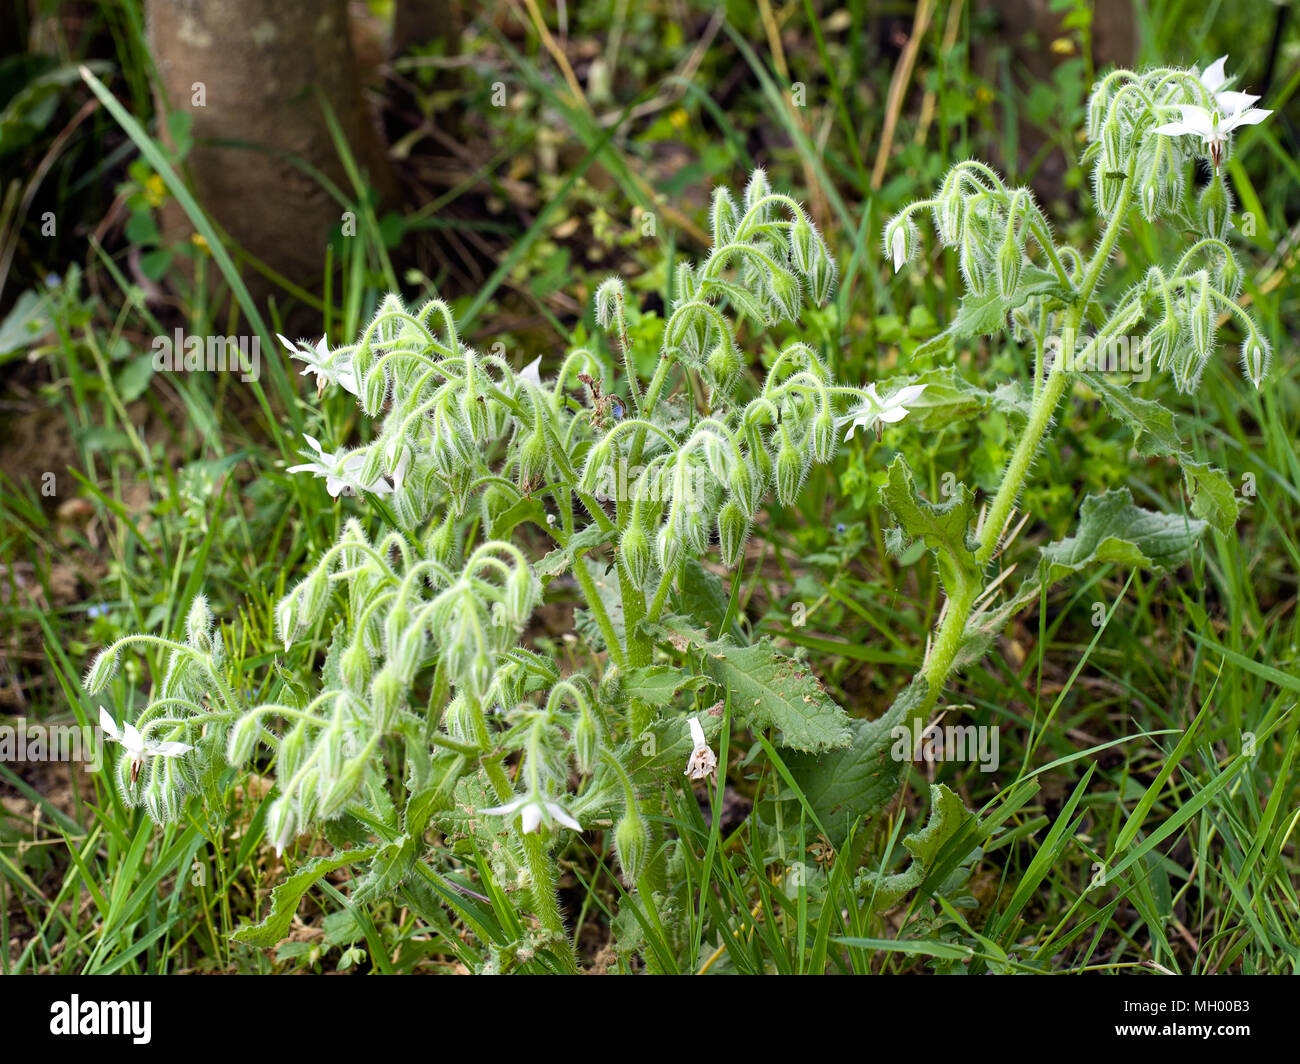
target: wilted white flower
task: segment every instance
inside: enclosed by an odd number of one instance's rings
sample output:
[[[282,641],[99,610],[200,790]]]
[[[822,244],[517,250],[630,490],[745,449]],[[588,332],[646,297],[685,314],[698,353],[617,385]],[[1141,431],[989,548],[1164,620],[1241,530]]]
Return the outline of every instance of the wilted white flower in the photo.
[[[511,817],[516,813],[520,814],[522,832],[527,833],[537,831],[543,822],[550,826],[554,822],[562,826],[578,831],[582,830],[580,823],[571,815],[558,802],[531,794],[524,794],[502,805],[481,810],[487,814]]]
[[[333,454],[323,451],[319,442],[310,435],[304,434],[304,438],[315,451],[317,460],[287,468],[287,472],[311,472],[314,476],[326,478],[328,492],[333,498],[341,494],[356,495],[362,490],[377,494],[389,494],[395,489],[381,476],[368,485],[360,479],[366,460],[363,453],[342,451]]]
[[[193,746],[180,742],[168,741],[146,740],[134,725],[127,723],[120,728],[104,707],[100,706],[100,726],[107,740],[121,744],[131,760],[131,779],[134,784],[138,776],[140,768],[146,758],[158,756],[167,757],[178,757],[190,751]]]
[[[326,338],[322,336],[314,348],[301,341],[295,345],[284,336],[277,333],[277,337],[293,358],[306,362],[307,366],[299,375],[316,374],[318,395],[322,394],[327,384],[338,384],[354,396],[360,396],[359,386],[352,365],[350,356],[331,356]]]
[[[688,720],[693,745],[693,749],[684,772],[692,780],[705,779],[717,770],[717,758],[708,744],[701,724],[695,715]]]
[[[867,400],[855,411],[839,419],[837,423],[839,427],[849,426],[844,440],[851,439],[856,429],[860,427],[870,430],[880,423],[895,423],[905,418],[909,412],[907,406],[914,402],[925,390],[926,384],[904,386],[886,400],[881,400],[873,383],[866,387]]]

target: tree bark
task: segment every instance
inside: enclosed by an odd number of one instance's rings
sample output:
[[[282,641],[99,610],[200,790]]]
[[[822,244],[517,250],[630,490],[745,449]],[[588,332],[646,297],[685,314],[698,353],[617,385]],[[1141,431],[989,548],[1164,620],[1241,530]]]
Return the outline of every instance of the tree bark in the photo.
[[[186,161],[198,200],[241,247],[295,284],[309,285],[321,275],[329,232],[340,223],[344,208],[311,176],[285,156],[293,155],[325,175],[350,201],[356,196],[327,127],[321,100],[327,101],[363,174],[385,199],[396,185],[362,92],[349,31],[346,0],[161,0],[145,0],[149,39],[159,76],[159,107],[192,114],[194,146]],[[251,271],[245,276],[256,296],[268,287]],[[229,147],[219,141],[241,141],[250,146]],[[174,208],[168,222],[184,224]]]

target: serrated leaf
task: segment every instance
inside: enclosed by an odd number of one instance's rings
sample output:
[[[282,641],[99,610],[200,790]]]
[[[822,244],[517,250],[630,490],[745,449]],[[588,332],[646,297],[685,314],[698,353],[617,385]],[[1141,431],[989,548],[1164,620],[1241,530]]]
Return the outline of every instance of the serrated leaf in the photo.
[[[1084,373],[1084,377],[1090,387],[1097,391],[1110,414],[1125,424],[1133,432],[1135,449],[1144,457],[1153,457],[1179,453],[1182,449],[1173,412],[1158,402],[1136,396],[1129,387],[1115,384],[1098,373]]]
[[[854,720],[850,723],[851,740],[847,746],[820,755],[794,754],[785,759],[792,776],[825,829],[832,844],[839,847],[847,837],[850,827],[863,818],[874,816],[892,800],[898,789],[905,763],[892,756],[894,728],[908,723],[912,711],[923,703],[928,689],[926,681],[918,675],[898,696],[883,716],[874,721]]]
[[[926,827],[903,838],[903,846],[912,854],[912,860],[904,871],[886,875],[868,871],[858,875],[854,889],[862,898],[874,898],[874,908],[878,911],[890,909],[904,896],[922,885],[943,846],[957,835],[974,817],[959,797],[943,784],[931,785],[931,808]]]
[[[731,692],[732,711],[755,729],[774,727],[781,731],[780,744],[796,750],[813,752],[845,746],[850,742],[849,718],[831,698],[807,665],[779,653],[765,638],[755,645],[742,647],[727,641],[710,642],[702,648],[705,671],[722,687]]]
[[[1209,464],[1192,461],[1189,456],[1180,456],[1180,462],[1191,501],[1191,511],[1195,517],[1205,520],[1220,532],[1226,535],[1234,529],[1240,510],[1240,504],[1232,485],[1225,472]]]
[[[974,494],[964,485],[958,485],[958,490],[942,504],[934,504],[923,498],[916,492],[910,469],[900,454],[889,467],[887,482],[881,490],[881,500],[898,522],[907,539],[923,542],[937,557],[943,586],[950,589],[957,587],[963,579],[979,574],[974,554],[968,544],[967,533],[973,518]]]
[[[231,935],[233,940],[250,946],[266,948],[273,947],[286,936],[297,908],[304,894],[321,878],[334,870],[367,860],[380,851],[381,844],[373,844],[368,846],[314,858],[272,891],[270,912],[259,924],[244,924]]]
[[[1077,535],[1041,548],[1040,579],[1049,585],[1083,568],[1105,563],[1114,563],[1158,571],[1176,567],[1185,561],[1192,547],[1204,531],[1205,521],[1146,510],[1133,504],[1131,494],[1127,488],[1087,497],[1082,505]]]

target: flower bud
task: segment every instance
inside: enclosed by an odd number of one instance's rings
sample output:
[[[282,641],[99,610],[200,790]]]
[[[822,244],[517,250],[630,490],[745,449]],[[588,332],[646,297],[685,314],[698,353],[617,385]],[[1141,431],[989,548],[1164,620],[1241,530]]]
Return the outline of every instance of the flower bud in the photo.
[[[835,261],[827,250],[823,247],[821,255],[815,262],[812,270],[808,277],[811,297],[817,306],[824,306],[832,296],[835,287],[837,276],[837,267]]]
[[[1200,359],[1207,359],[1212,352],[1214,335],[1214,324],[1208,284],[1202,284],[1198,295],[1192,307],[1190,318],[1190,327],[1194,350]]]
[[[485,653],[481,652],[475,655],[471,663],[468,678],[471,691],[481,700],[485,699],[491,686],[494,669],[494,665],[490,656]]]
[[[110,681],[116,670],[118,657],[117,652],[110,648],[102,651],[95,658],[87,674],[83,685],[88,693],[94,694],[100,692]]]
[[[742,370],[742,362],[733,345],[728,342],[722,342],[714,346],[707,359],[707,367],[719,385],[725,389],[730,387]]]
[[[590,774],[597,763],[599,754],[600,740],[599,726],[589,706],[584,704],[574,728],[573,739],[575,759],[579,769],[583,774]]]
[[[644,871],[650,843],[650,834],[646,824],[635,804],[631,802],[625,810],[615,829],[615,851],[625,885],[633,887]]]
[[[271,841],[277,855],[282,855],[284,850],[295,839],[297,819],[288,795],[281,795],[269,808],[265,824],[265,836]]]
[[[1221,175],[1216,172],[1213,178],[1202,191],[1198,200],[1198,217],[1202,230],[1206,236],[1223,239],[1229,227],[1228,223],[1232,208],[1232,200]]]
[[[1242,280],[1242,272],[1235,255],[1229,253],[1223,257],[1223,261],[1217,272],[1217,287],[1230,299],[1236,299],[1241,290]]]
[[[343,652],[339,660],[340,677],[348,689],[358,694],[362,694],[370,680],[372,669],[372,662],[363,638],[356,638]]]
[[[884,233],[884,252],[892,262],[895,273],[899,272],[904,264],[908,262],[915,250],[917,242],[915,227],[908,217],[899,214],[887,224]]]
[[[587,494],[594,494],[602,488],[606,470],[612,450],[612,446],[606,437],[593,445],[590,450],[576,489]]]
[[[714,188],[710,216],[711,230],[715,247],[732,243],[739,218],[737,207],[729,189],[724,186],[719,186]]]
[[[976,296],[983,295],[986,290],[986,267],[983,253],[975,227],[967,226],[963,234],[959,261],[962,274],[969,291]]]
[[[803,481],[806,469],[803,455],[787,439],[781,444],[776,463],[776,493],[778,501],[782,506],[792,505],[798,494]]]
[[[306,624],[314,623],[323,615],[328,605],[330,590],[328,573],[324,565],[318,564],[301,584],[302,622]]]
[[[811,431],[812,451],[814,461],[819,464],[828,463],[834,458],[838,442],[834,417],[828,409],[822,411],[814,418]]]
[[[768,293],[777,315],[778,319],[794,321],[798,318],[801,299],[801,287],[797,277],[792,273],[782,268],[777,268],[769,273],[767,279]]]
[[[405,696],[405,689],[397,669],[391,662],[384,665],[375,675],[370,688],[370,707],[374,726],[377,731],[384,732],[388,731],[396,720]]]
[[[438,561],[445,565],[449,564],[456,555],[457,549],[456,526],[452,514],[448,513],[440,524],[432,527],[427,536],[425,545],[427,556],[431,559]]]
[[[246,764],[253,756],[262,734],[262,727],[259,715],[255,713],[247,713],[239,718],[231,729],[227,739],[226,757],[231,766],[240,767]]]
[[[278,631],[287,651],[300,626],[299,609],[300,603],[298,589],[296,588],[281,599],[276,608],[276,618]]]
[[[622,536],[620,543],[620,556],[629,580],[637,588],[643,587],[648,574],[650,559],[649,542],[641,522],[638,506],[634,511],[631,519]]]
[[[1020,278],[1023,262],[1023,253],[1016,239],[1014,221],[1008,227],[1006,235],[1000,247],[997,260],[999,289],[1004,298],[1010,299],[1014,294]]]
[[[1241,364],[1243,370],[1257,389],[1267,374],[1271,359],[1271,354],[1268,342],[1252,327],[1242,344],[1241,351]]]
[[[763,495],[763,486],[751,464],[747,460],[734,463],[728,472],[727,485],[732,497],[739,505],[745,516],[751,520],[755,517]]]
[[[506,582],[506,606],[508,614],[515,625],[523,625],[530,616],[537,597],[537,583],[527,562],[521,562],[512,571]]]
[[[659,530],[656,536],[656,554],[660,571],[666,574],[674,572],[684,557],[685,547],[679,535],[674,531],[669,523],[665,523]]]
[[[212,631],[212,615],[204,595],[195,595],[186,619],[187,642],[189,646],[206,654],[210,654],[213,648]]]
[[[388,396],[389,386],[389,381],[383,366],[377,366],[369,372],[362,383],[361,394],[363,411],[369,416],[375,416],[380,413]]]
[[[598,287],[594,299],[596,322],[602,328],[608,328],[617,318],[618,310],[624,296],[624,284],[621,278],[616,275],[608,278]]]
[[[717,523],[721,560],[727,566],[734,567],[740,560],[750,529],[750,522],[734,497],[725,503],[718,512]]]

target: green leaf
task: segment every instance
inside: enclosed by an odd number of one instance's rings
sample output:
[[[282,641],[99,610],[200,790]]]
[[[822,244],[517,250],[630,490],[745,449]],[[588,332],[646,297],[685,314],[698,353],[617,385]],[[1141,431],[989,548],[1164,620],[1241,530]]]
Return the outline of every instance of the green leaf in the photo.
[[[951,590],[970,577],[977,577],[979,571],[972,548],[968,543],[967,532],[973,518],[974,494],[964,485],[958,485],[958,490],[943,504],[933,504],[921,497],[915,489],[910,468],[900,454],[889,467],[887,482],[881,490],[881,500],[898,522],[908,541],[915,540],[923,542],[937,557],[941,579],[945,588]]]
[[[1231,532],[1236,523],[1241,508],[1235,492],[1225,472],[1206,463],[1193,462],[1188,455],[1180,456],[1180,461],[1191,502],[1191,511],[1194,516],[1204,520],[1225,535]]]
[[[1085,498],[1076,535],[1041,548],[1040,580],[1049,585],[1068,575],[1098,564],[1113,563],[1159,571],[1182,564],[1205,529],[1205,521],[1152,511],[1135,506],[1127,488]]]
[[[898,789],[904,766],[891,752],[896,741],[892,732],[897,727],[907,725],[912,712],[924,702],[929,687],[923,677],[917,676],[898,696],[883,716],[874,721],[854,720],[850,723],[851,740],[847,746],[819,755],[791,754],[785,762],[809,805],[825,828],[831,843],[838,848],[847,838],[850,827],[861,819],[873,817],[892,800]]]
[[[813,752],[845,746],[850,742],[849,718],[829,696],[808,665],[779,653],[766,638],[755,645],[742,647],[725,640],[706,644],[702,649],[705,670],[722,687],[731,692],[733,711],[755,729],[774,727],[781,731],[781,745],[797,750]]]
[[[286,936],[298,905],[306,891],[325,875],[339,868],[362,862],[378,853],[381,847],[377,844],[314,858],[273,890],[271,896],[271,912],[257,925],[245,924],[231,935],[233,940],[250,946],[268,948],[276,945]]]
[[[683,572],[673,595],[677,612],[707,631],[720,637],[726,635],[738,643],[743,642],[743,636],[735,621],[725,633],[720,630],[726,616],[729,599],[727,590],[718,576],[707,570],[694,558],[687,558],[684,564]]]
[[[885,875],[868,871],[857,876],[855,888],[860,897],[874,897],[874,906],[878,911],[890,909],[904,896],[922,885],[929,871],[934,867],[941,848],[975,818],[957,795],[944,785],[931,785],[931,809],[926,827],[905,837],[902,845],[912,854],[912,862],[901,872]]]
[[[626,697],[639,699],[657,706],[666,706],[679,691],[695,679],[677,668],[665,665],[654,665],[629,669],[621,676],[621,690]]]
[[[1112,383],[1102,375],[1094,373],[1081,374],[1091,388],[1097,391],[1110,414],[1127,425],[1134,435],[1134,448],[1146,458],[1181,453],[1182,447],[1173,413],[1161,403],[1136,396],[1129,387]]]

